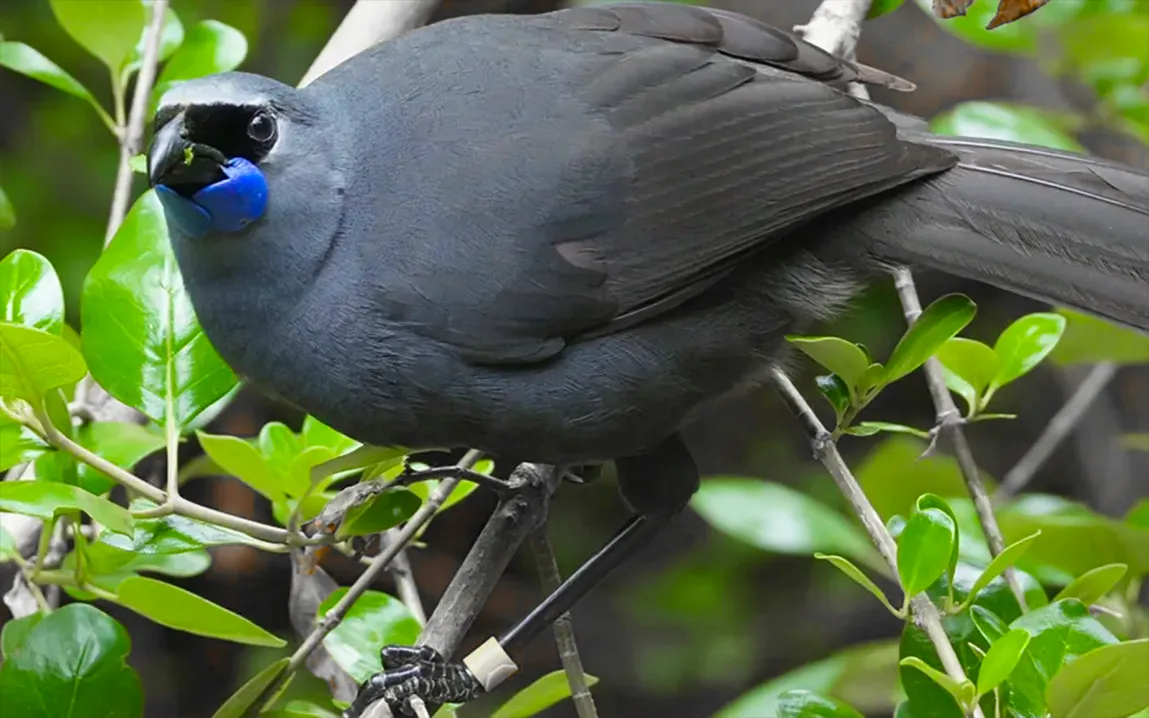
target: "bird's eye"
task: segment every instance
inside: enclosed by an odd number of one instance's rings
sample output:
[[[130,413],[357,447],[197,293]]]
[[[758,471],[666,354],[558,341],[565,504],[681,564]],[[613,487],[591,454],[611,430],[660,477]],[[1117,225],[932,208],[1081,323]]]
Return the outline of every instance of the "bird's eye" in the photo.
[[[268,113],[261,111],[255,114],[251,119],[248,125],[247,132],[248,136],[253,140],[260,143],[266,143],[270,142],[275,138],[276,132],[276,123]]]

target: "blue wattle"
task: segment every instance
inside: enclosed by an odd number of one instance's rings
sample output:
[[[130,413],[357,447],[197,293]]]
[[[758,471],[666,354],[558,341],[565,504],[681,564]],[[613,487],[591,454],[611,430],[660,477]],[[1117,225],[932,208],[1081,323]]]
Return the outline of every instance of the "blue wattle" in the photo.
[[[244,158],[232,158],[221,168],[226,178],[199,190],[189,199],[163,185],[157,185],[155,189],[169,219],[183,233],[194,238],[200,238],[213,231],[227,233],[239,231],[260,218],[266,210],[268,199],[268,188],[265,176],[254,164]]]
[[[268,198],[268,186],[263,173],[251,162],[242,158],[232,158],[222,169],[227,178],[200,190],[192,196],[192,200],[210,215],[213,228],[223,232],[237,232],[260,218],[266,210]]]

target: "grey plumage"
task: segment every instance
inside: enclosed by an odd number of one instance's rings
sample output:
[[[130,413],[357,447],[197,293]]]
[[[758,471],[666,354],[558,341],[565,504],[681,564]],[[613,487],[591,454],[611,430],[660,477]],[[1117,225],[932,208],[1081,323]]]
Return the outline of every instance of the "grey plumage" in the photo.
[[[253,382],[364,442],[422,447],[465,446],[550,463],[608,460],[641,454],[676,432],[700,406],[755,382],[783,350],[782,336],[842,310],[863,282],[891,261],[925,265],[1094,313],[1139,329],[1149,328],[1149,174],[1128,167],[1041,149],[930,136],[918,122],[840,91],[852,79],[896,83],[880,72],[844,63],[780,31],[740,16],[677,4],[581,8],[532,17],[485,16],[446,21],[368,50],[301,90],[238,73],[187,83],[165,95],[164,107],[269,103],[280,122],[280,139],[260,164],[271,186],[268,215],[237,236],[173,237],[178,259],[203,328],[228,362]]]

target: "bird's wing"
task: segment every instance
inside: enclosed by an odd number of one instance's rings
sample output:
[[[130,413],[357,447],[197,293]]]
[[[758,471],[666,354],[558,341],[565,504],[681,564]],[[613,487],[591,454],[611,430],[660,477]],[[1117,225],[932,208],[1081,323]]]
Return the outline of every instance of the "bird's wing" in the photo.
[[[898,82],[882,73],[846,63],[780,30],[735,14],[669,3],[635,4],[575,8],[533,18],[497,19],[443,30],[438,42],[469,42],[459,61],[442,67],[427,59],[430,70],[453,75],[454,97],[437,96],[431,122],[453,123],[458,146],[427,130],[438,151],[425,160],[436,165],[410,192],[430,193],[422,220],[406,223],[401,278],[390,272],[381,286],[389,317],[448,345],[475,363],[510,364],[539,361],[559,353],[567,343],[651,319],[706,290],[738,261],[813,216],[952,165],[948,152],[899,141],[895,126],[876,109],[837,89],[854,80]]]

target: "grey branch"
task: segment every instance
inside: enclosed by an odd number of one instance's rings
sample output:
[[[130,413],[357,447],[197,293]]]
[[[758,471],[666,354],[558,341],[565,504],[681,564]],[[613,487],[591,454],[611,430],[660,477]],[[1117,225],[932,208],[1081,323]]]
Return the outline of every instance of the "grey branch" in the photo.
[[[1094,401],[1106,388],[1117,372],[1117,367],[1114,363],[1104,362],[1095,365],[1067,401],[1049,422],[1042,434],[1017,463],[1005,476],[994,498],[999,503],[1024,488],[1053,452],[1080,421]]]
[[[923,367],[936,411],[939,435],[949,440],[952,447],[969,494],[972,500],[991,555],[996,558],[1005,548],[1004,539],[993,510],[993,506],[979,472],[963,428],[963,420],[945,383],[943,367],[935,357],[931,357]],[[894,269],[895,285],[902,304],[907,324],[912,325],[920,315],[922,310],[912,275],[905,267]],[[1015,570],[1011,567],[1006,569],[1003,575],[1023,612],[1028,610],[1024,594]]]

